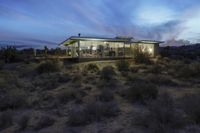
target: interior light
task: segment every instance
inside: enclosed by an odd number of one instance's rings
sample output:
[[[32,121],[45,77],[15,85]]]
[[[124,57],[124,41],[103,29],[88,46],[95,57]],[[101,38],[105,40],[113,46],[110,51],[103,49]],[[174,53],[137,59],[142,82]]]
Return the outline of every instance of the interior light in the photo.
[[[97,48],[96,47],[92,47],[92,50],[96,50]]]
[[[154,49],[150,48],[148,49],[151,54],[153,51],[153,50]]]

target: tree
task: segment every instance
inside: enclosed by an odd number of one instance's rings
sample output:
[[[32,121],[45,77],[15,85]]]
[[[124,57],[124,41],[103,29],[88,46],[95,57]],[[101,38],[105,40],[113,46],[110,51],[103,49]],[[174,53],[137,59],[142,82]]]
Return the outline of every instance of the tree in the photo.
[[[151,63],[150,58],[150,54],[146,51],[142,51],[142,50],[137,44],[133,49],[133,58],[135,62],[135,63],[150,64]]]
[[[49,55],[48,54],[48,48],[49,47],[45,46],[44,47],[45,56]]]

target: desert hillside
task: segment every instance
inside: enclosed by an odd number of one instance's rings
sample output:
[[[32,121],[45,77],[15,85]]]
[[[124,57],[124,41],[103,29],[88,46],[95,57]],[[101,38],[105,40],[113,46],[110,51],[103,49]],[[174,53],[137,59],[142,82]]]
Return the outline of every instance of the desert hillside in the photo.
[[[47,60],[39,62],[31,62],[9,63],[10,64],[1,63],[0,76],[0,129],[2,133],[56,133],[119,133],[128,133],[135,132],[139,133],[154,132],[171,132],[189,133],[200,132],[200,128],[199,124],[200,120],[200,110],[199,106],[200,96],[199,92],[200,84],[200,63],[193,60],[173,60],[166,58],[156,58],[154,62],[142,63],[136,63],[132,60],[110,61],[101,61],[82,63],[68,63],[58,60]]]

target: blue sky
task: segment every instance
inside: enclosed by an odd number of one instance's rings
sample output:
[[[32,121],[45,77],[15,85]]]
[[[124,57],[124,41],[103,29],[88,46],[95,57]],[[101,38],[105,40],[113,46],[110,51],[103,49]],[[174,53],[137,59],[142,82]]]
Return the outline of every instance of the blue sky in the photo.
[[[76,35],[79,33],[86,36],[92,35],[93,36],[104,36],[113,37],[119,35],[128,36],[132,36],[137,39],[146,39],[163,40],[163,41],[175,39],[181,39],[188,40],[194,43],[200,42],[200,0],[0,0],[0,44],[8,42],[16,42],[13,44],[25,46],[25,45],[37,47],[47,45],[50,47],[56,47],[58,43],[64,40],[71,35]]]

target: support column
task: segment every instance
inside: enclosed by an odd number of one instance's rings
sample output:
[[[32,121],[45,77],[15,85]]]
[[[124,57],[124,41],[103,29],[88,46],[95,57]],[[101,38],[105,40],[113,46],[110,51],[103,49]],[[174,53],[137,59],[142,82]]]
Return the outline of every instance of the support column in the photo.
[[[78,61],[80,61],[80,39],[78,42]]]
[[[38,56],[37,55],[37,51],[34,47],[33,49],[34,57]]]
[[[129,54],[130,57],[132,57],[132,53],[131,48],[132,50],[131,44],[130,42]]]
[[[80,59],[80,41],[78,41],[78,56]]]
[[[72,46],[72,58],[76,57],[76,49],[75,42]]]
[[[118,57],[118,44],[115,43],[115,57]],[[117,46],[116,47],[116,45],[117,45]]]
[[[123,52],[124,55],[123,55],[125,59],[125,43],[124,41]]]

